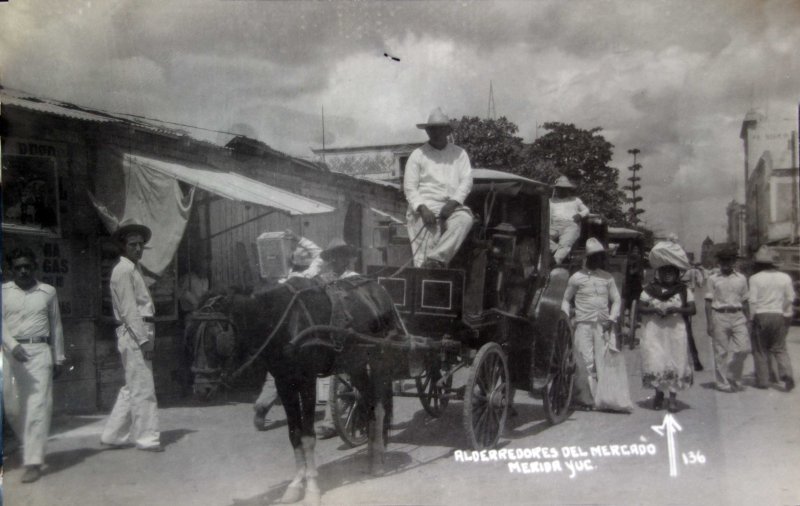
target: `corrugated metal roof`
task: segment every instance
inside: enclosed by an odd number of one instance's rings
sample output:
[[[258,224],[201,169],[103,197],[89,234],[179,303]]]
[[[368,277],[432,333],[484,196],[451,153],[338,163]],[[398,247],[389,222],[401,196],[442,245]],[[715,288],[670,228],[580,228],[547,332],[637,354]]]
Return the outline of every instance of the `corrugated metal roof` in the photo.
[[[7,88],[0,88],[0,104],[5,105],[15,106],[35,111],[57,115],[82,120],[100,122],[120,121],[111,115],[106,115],[85,110],[71,104],[33,96],[24,92]]]
[[[319,202],[232,172],[215,171],[211,167],[200,168],[134,155],[125,154],[125,157],[130,159],[131,163],[141,165],[166,174],[194,186],[233,201],[246,202],[280,210],[292,215],[305,215],[320,214],[332,212],[335,208]]]

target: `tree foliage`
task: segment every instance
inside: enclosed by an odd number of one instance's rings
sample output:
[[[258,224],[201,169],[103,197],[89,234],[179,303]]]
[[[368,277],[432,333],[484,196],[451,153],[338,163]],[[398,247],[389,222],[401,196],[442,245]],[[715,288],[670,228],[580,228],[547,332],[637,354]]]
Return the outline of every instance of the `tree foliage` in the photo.
[[[577,193],[593,213],[602,214],[615,226],[631,226],[630,214],[624,211],[625,194],[619,187],[619,170],[608,165],[612,158],[614,146],[601,135],[602,128],[582,129],[572,124],[550,122],[542,125],[548,132],[527,146],[518,135],[518,126],[504,117],[495,120],[465,116],[452,122],[454,142],[467,151],[473,166],[506,170],[540,181],[551,184],[563,173],[577,186]]]
[[[516,170],[519,174],[552,184],[560,174],[566,175],[577,187],[577,193],[592,212],[604,215],[612,225],[628,225],[622,207],[625,195],[618,187],[619,170],[608,165],[612,158],[614,146],[600,134],[602,129],[598,127],[587,130],[579,128],[572,124],[550,122],[543,125],[548,132],[534,141],[525,152]]]
[[[452,121],[454,143],[466,150],[474,167],[511,170],[520,162],[520,153],[523,148],[522,138],[517,136],[518,126],[504,117],[495,120],[464,116],[459,120]]]

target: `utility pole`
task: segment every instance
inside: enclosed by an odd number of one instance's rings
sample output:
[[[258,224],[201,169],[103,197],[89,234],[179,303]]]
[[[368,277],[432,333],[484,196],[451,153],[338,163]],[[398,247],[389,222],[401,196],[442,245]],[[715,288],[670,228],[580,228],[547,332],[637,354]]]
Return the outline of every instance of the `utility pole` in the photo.
[[[496,111],[495,102],[493,94],[493,88],[492,81],[490,81],[489,99],[488,103],[487,114],[487,119],[493,120],[496,119]]]
[[[638,215],[645,211],[637,208],[637,203],[641,201],[643,197],[637,196],[637,191],[641,189],[639,184],[640,179],[637,174],[640,169],[641,171],[641,164],[637,163],[637,156],[641,151],[637,148],[628,150],[628,153],[633,155],[633,164],[627,168],[632,172],[632,176],[628,178],[630,185],[624,187],[622,189],[630,192],[631,196],[628,200],[631,204],[629,211],[630,220],[631,224],[635,226],[638,225],[639,221]]]

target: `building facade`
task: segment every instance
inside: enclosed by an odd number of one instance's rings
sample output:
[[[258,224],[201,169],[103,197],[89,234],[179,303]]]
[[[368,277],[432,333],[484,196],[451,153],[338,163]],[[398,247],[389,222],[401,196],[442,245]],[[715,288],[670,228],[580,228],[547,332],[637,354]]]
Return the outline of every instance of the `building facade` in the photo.
[[[381,263],[384,257],[373,245],[372,232],[390,216],[402,216],[406,205],[399,188],[331,172],[318,165],[280,153],[257,141],[241,137],[225,146],[213,145],[150,121],[119,116],[0,87],[3,189],[3,251],[22,246],[33,248],[39,258],[38,279],[57,287],[65,335],[68,367],[54,384],[55,412],[80,413],[110,408],[124,379],[116,344],[108,281],[118,254],[93,199],[101,197],[106,209],[120,216],[130,204],[131,162],[173,175],[179,200],[191,201],[176,251],[150,288],[156,305],[156,350],[153,367],[159,402],[169,402],[182,396],[186,371],[183,322],[178,303],[181,277],[188,273],[191,256],[202,254],[209,260],[205,274],[213,288],[224,289],[233,285],[252,287],[260,282],[254,243],[260,233],[290,228],[323,246],[339,235],[361,248],[360,265]],[[302,211],[305,206],[322,206],[326,212],[319,214]],[[174,216],[164,215],[155,219],[168,222]]]
[[[743,122],[740,137],[743,141],[746,184],[745,197],[746,225],[746,248],[751,255],[760,245],[792,245],[798,243],[798,207],[800,203],[798,197],[798,118],[796,114],[786,117],[770,118],[751,109]],[[732,224],[729,218],[729,231]]]
[[[423,142],[413,143],[319,149],[312,150],[317,157],[317,160],[324,163],[333,171],[354,176],[378,180],[402,180],[408,158],[412,151],[423,144]]]
[[[737,245],[738,253],[741,256],[747,256],[747,219],[746,206],[734,200],[729,203],[726,211],[728,223],[727,230],[727,242],[732,243]]]

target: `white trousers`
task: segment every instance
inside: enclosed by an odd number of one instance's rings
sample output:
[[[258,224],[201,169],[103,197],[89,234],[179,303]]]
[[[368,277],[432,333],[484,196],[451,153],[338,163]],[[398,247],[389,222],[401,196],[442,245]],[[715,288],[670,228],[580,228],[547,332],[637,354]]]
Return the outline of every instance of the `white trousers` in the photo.
[[[570,252],[573,245],[580,236],[580,228],[579,224],[573,222],[565,225],[561,225],[555,224],[551,226],[550,233],[550,249],[554,256],[556,264],[561,264]]]
[[[456,253],[470,231],[474,220],[471,210],[468,207],[461,205],[446,220],[444,233],[438,220],[434,227],[426,227],[419,213],[407,211],[407,227],[411,243],[415,267],[421,267],[426,259],[436,260],[447,265]]]
[[[589,384],[592,397],[594,397],[597,384],[597,364],[600,359],[599,354],[603,352],[604,348],[603,330],[601,324],[596,322],[578,322],[575,327],[574,334],[574,342],[575,350],[581,357],[586,366]]]
[[[139,449],[159,445],[157,405],[152,369],[152,362],[145,360],[140,347],[129,334],[123,325],[117,328],[118,346],[125,373],[125,384],[120,390],[101,437],[101,441],[107,444],[121,445],[133,442]]]
[[[4,352],[4,370],[3,401],[7,419],[23,446],[23,464],[27,466],[32,465],[40,465],[44,463],[45,446],[49,433],[52,411],[52,352],[48,344],[44,343],[21,344],[31,357],[27,362],[18,362],[10,352]]]

